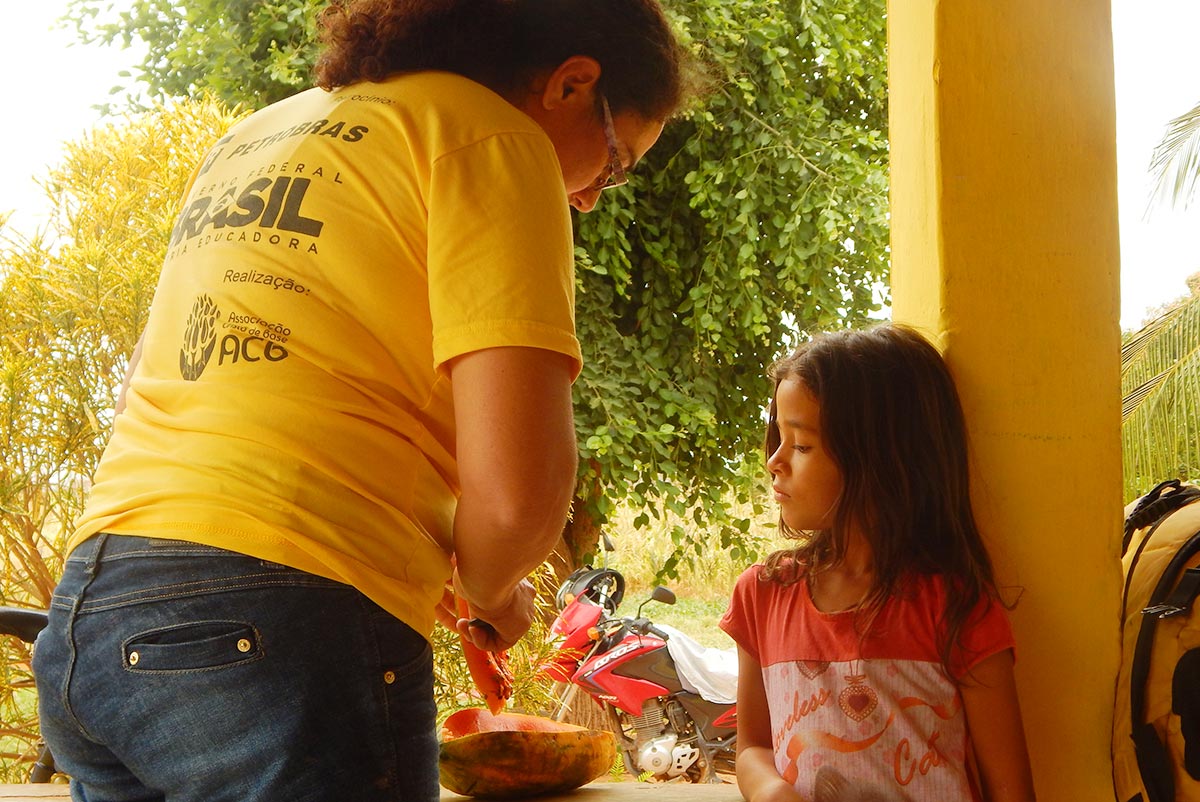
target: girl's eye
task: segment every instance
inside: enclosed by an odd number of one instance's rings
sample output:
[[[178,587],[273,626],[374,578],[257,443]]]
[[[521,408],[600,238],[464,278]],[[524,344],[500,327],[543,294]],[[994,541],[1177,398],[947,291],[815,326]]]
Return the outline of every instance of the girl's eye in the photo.
[[[812,448],[811,446],[798,444],[793,446],[794,449],[801,453],[805,454],[810,452]]]

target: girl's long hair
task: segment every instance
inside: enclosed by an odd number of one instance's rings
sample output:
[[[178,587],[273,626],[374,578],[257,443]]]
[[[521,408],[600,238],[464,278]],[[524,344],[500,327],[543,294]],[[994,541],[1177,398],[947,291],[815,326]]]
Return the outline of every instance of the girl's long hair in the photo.
[[[890,596],[905,592],[906,580],[918,574],[943,576],[947,601],[938,652],[944,667],[953,677],[952,653],[973,610],[985,598],[998,599],[992,564],[979,532],[970,498],[968,446],[964,416],[953,379],[939,352],[916,331],[889,323],[865,330],[822,334],[770,367],[776,389],[783,380],[799,380],[819,403],[820,437],[840,471],[844,485],[828,530],[798,533],[780,522],[782,532],[801,541],[797,547],[769,555],[761,577],[788,584],[836,565],[844,558],[849,528],[856,524],[870,545],[874,561],[874,580],[860,611],[868,628]],[[780,445],[774,396],[771,401],[765,447],[768,459]]]
[[[316,66],[317,84],[328,89],[364,81],[378,81],[398,73],[425,70],[443,70],[466,76],[503,95],[523,85],[537,70],[555,67],[575,54],[595,58],[601,66],[600,88],[614,112],[631,110],[645,119],[665,120],[672,116],[703,83],[698,63],[678,43],[656,0],[334,0],[320,16],[321,39],[325,47]]]

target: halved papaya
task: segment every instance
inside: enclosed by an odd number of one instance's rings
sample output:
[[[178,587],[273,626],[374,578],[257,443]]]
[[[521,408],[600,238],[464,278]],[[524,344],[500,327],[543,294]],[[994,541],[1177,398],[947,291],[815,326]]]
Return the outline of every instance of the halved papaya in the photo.
[[[514,731],[578,731],[585,728],[538,716],[513,713],[492,714],[488,709],[475,707],[461,709],[450,715],[443,724],[440,731],[440,739],[444,741],[481,732]]]
[[[504,799],[567,791],[581,786],[608,772],[616,758],[616,739],[611,732],[590,730],[540,717],[508,713],[493,715],[481,708],[469,708],[454,713],[442,726],[439,765],[441,784],[454,793],[472,797]]]

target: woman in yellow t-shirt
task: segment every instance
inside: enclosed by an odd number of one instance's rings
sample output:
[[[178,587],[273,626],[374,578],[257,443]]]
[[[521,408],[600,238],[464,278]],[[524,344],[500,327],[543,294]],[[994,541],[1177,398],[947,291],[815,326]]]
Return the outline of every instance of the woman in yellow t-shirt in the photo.
[[[97,471],[35,659],[44,736],[81,799],[192,802],[272,800],[430,800],[438,797],[429,635],[437,618],[487,649],[506,648],[527,632],[535,608],[527,575],[546,557],[562,530],[574,485],[576,458],[570,391],[582,361],[575,330],[571,208],[589,212],[603,189],[620,185],[685,99],[685,60],[655,0],[347,0],[324,10],[317,87],[260,110],[235,126],[205,157],[182,201],[144,336],[130,363],[111,440]],[[448,582],[470,609],[463,618],[441,605]]]

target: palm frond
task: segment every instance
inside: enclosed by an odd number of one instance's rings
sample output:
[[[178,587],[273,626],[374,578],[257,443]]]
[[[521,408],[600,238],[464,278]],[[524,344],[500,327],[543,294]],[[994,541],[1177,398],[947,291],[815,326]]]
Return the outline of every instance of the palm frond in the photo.
[[[1170,478],[1194,478],[1200,475],[1200,296],[1194,296],[1137,332],[1122,348],[1122,434],[1126,495],[1130,498],[1144,492],[1159,481]]]
[[[1195,107],[1169,122],[1165,136],[1153,152],[1150,168],[1155,184],[1147,211],[1157,202],[1187,207],[1192,199],[1200,182],[1200,102]]]
[[[1171,308],[1155,319],[1146,324],[1121,346],[1121,366],[1123,381],[1130,364],[1135,363],[1137,359],[1155,340],[1163,329],[1171,325],[1182,312],[1186,305],[1182,304]]]
[[[1160,373],[1125,395],[1122,400],[1122,424],[1126,421],[1140,406],[1166,379],[1174,373],[1174,369],[1169,369]]]

